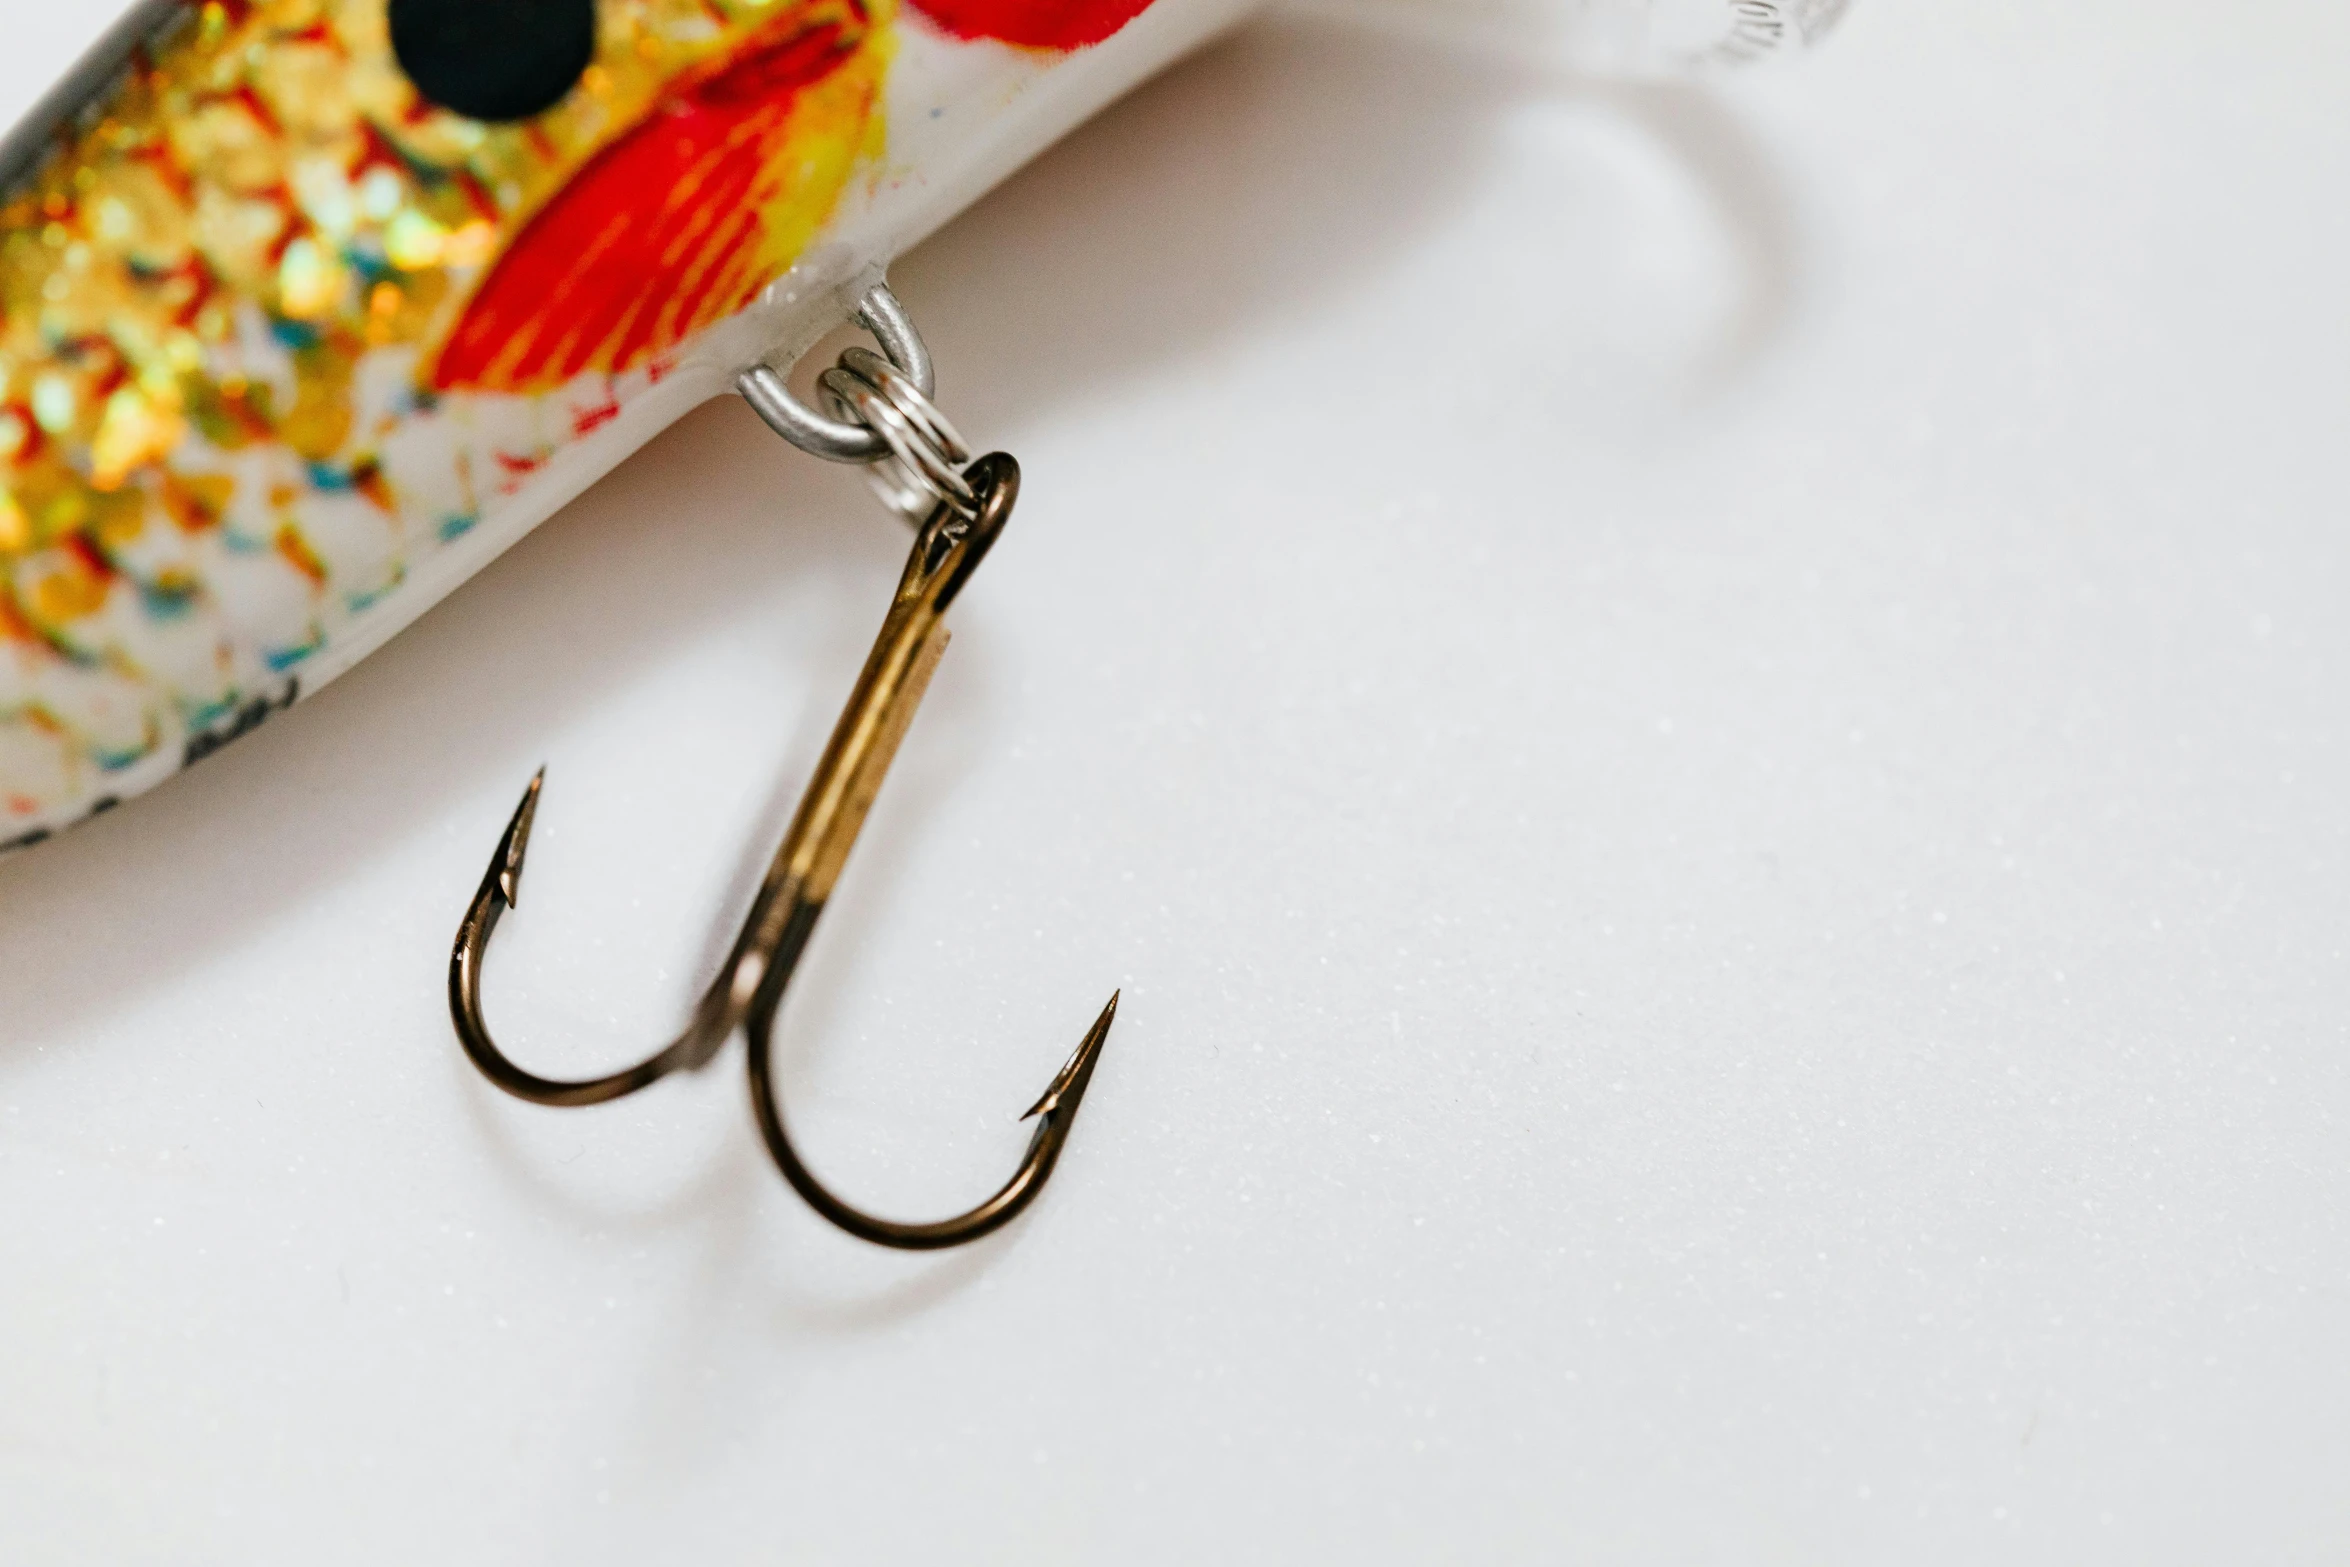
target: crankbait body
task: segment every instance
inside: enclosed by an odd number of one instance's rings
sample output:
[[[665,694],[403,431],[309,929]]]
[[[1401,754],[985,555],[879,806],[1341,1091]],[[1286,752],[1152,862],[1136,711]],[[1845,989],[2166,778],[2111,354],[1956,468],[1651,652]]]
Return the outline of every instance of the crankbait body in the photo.
[[[385,0],[165,0],[133,12],[68,102],[47,105],[0,152],[0,844],[21,844],[145,789],[348,668],[669,423],[766,355],[794,355],[848,314],[841,295],[1083,117],[1250,7],[1241,1],[1102,0],[710,0],[601,0],[590,62],[552,108],[509,124],[472,119],[425,98],[394,49]]]
[[[783,364],[849,315],[883,266],[1076,122],[1263,0],[479,0],[144,0],[0,148],[0,847],[20,846],[142,791],[344,671],[670,422],[762,361]],[[1738,49],[1822,25],[1835,0],[1404,0],[1435,27],[1483,27],[1515,8],[1559,19],[1699,11]],[[530,29],[467,51],[501,15]]]

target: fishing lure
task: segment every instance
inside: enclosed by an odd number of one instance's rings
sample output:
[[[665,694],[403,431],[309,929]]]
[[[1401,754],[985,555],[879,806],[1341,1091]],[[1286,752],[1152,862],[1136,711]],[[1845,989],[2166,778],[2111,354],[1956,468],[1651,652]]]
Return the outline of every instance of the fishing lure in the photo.
[[[0,146],[0,848],[22,847],[151,787],[335,678],[693,405],[734,389],[785,438],[826,459],[873,464],[883,498],[917,525],[913,553],[873,654],[731,958],[680,1040],[638,1068],[584,1084],[539,1079],[506,1060],[480,1020],[480,963],[501,912],[514,904],[540,781],[533,780],[465,920],[451,965],[451,1005],[466,1051],[502,1088],[545,1103],[596,1103],[706,1062],[738,1027],[746,1034],[760,1126],[791,1183],[834,1223],[884,1244],[929,1248],[975,1238],[1016,1215],[1049,1175],[1116,1009],[1114,997],[1038,1106],[1039,1130],[1014,1180],[971,1214],[930,1226],[878,1221],[831,1196],[794,1155],[767,1083],[767,1039],[787,981],[941,650],[944,613],[1011,513],[1019,470],[1003,453],[975,459],[934,403],[929,356],[881,276],[890,261],[1095,109],[1263,2],[1241,0],[142,0]],[[1823,30],[1841,0],[1396,0],[1434,28],[1471,30],[1545,17],[1594,49],[1732,58],[1775,51]],[[853,317],[877,339],[822,375],[822,412],[792,395],[782,374],[818,337]]]

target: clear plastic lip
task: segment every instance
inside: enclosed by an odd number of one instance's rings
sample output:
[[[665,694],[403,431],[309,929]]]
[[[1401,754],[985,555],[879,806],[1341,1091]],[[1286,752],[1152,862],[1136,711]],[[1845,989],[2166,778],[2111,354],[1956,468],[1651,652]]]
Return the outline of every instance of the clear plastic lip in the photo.
[[[1829,32],[1849,0],[1290,0],[1287,8],[1346,17],[1356,22],[1589,71],[1652,74],[1752,65],[1801,53]]]

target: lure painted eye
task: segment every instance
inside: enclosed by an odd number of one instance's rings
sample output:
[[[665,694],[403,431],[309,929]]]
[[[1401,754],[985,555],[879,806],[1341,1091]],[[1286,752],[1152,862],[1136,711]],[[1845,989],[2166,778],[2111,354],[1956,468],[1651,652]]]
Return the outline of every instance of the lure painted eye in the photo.
[[[554,105],[573,87],[592,60],[595,38],[595,0],[388,0],[390,38],[399,63],[421,95],[441,107],[480,121],[512,121],[528,118]]]

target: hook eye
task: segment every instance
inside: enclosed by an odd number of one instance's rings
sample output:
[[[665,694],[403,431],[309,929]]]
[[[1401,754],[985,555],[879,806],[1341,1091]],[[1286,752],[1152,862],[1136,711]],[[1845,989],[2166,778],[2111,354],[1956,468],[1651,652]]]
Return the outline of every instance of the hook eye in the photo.
[[[594,56],[595,0],[388,0],[388,18],[392,47],[401,67],[421,95],[434,104],[473,119],[495,122],[527,119],[553,106],[577,83]]]

